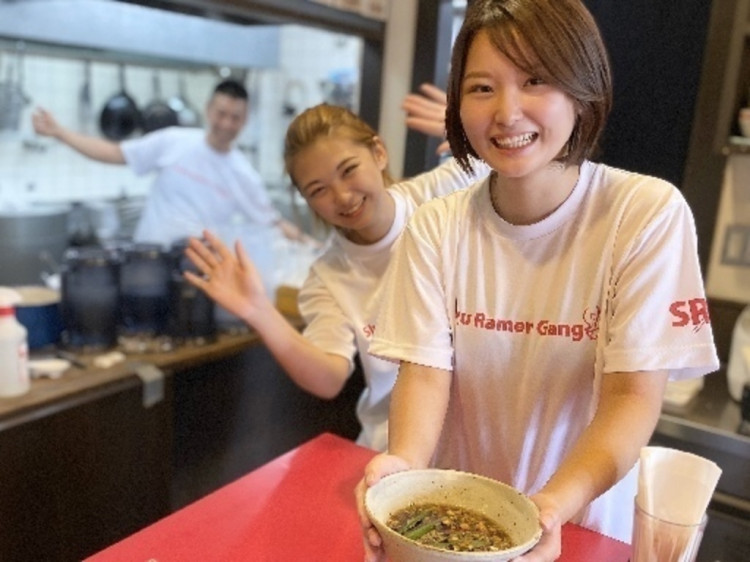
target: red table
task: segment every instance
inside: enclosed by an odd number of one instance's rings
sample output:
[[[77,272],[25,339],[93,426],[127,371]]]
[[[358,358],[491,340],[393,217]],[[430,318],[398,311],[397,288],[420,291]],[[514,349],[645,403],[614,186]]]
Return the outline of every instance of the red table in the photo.
[[[85,562],[185,562],[200,561],[223,562],[287,562],[300,560],[334,562],[362,561],[363,552],[353,490],[373,452],[332,434],[323,434],[243,477],[89,558]],[[575,525],[568,524],[563,527],[563,555],[560,562],[627,562],[630,552],[628,545]]]

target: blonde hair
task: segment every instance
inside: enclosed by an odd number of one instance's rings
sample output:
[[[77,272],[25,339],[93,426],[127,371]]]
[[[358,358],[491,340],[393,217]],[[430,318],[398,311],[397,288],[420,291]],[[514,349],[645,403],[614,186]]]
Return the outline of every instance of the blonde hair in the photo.
[[[298,187],[292,171],[294,162],[298,154],[321,138],[343,137],[355,143],[366,147],[371,150],[375,148],[378,137],[376,132],[365,122],[348,109],[338,106],[323,103],[307,109],[297,116],[289,126],[285,137],[284,152],[285,169],[294,185]],[[383,179],[386,187],[391,185],[395,182],[386,165],[382,173]]]

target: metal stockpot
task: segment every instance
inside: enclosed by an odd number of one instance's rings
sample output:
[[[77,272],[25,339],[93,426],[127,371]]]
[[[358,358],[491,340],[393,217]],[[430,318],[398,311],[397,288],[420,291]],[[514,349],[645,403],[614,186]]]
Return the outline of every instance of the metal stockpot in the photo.
[[[0,271],[0,285],[34,285],[40,282],[42,273],[49,268],[51,263],[60,263],[68,243],[68,227],[69,205],[35,205],[18,210],[5,209],[0,211],[0,255],[2,255],[2,267]]]
[[[215,319],[215,305],[212,299],[186,281],[183,274],[186,270],[198,273],[197,269],[185,255],[187,241],[178,241],[172,244],[170,251],[170,258],[171,270],[169,288],[169,307],[168,330],[169,335],[179,341],[198,344],[211,342],[216,339],[217,329]]]
[[[121,249],[121,263],[119,275],[120,287],[120,309],[121,333],[126,336],[130,335],[151,337],[165,334],[167,321],[169,302],[169,281],[170,269],[166,254],[162,251],[161,246],[154,244],[135,244]]]
[[[71,248],[65,253],[62,274],[62,296],[61,305],[64,329],[62,335],[63,345],[70,348],[85,350],[95,350],[113,347],[117,344],[117,337],[119,310],[119,285],[118,280],[120,264],[116,254],[110,250],[98,248]]]

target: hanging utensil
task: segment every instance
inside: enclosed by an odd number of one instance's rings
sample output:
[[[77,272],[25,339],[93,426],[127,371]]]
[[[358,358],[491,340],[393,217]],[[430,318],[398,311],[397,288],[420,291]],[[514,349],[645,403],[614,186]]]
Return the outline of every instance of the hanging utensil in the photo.
[[[23,89],[24,75],[24,67],[23,56],[24,46],[23,42],[18,42],[16,46],[16,51],[15,64],[11,61],[7,68],[5,81],[0,83],[0,130],[18,130],[22,111],[24,106],[30,103],[30,97],[24,93]]]
[[[168,103],[161,98],[160,83],[158,72],[154,70],[153,79],[153,83],[154,99],[143,109],[143,128],[145,134],[162,128],[178,125],[178,114],[172,109]]]
[[[125,139],[141,127],[141,114],[135,101],[127,94],[125,83],[125,65],[119,64],[119,79],[120,91],[108,99],[103,108],[99,120],[100,130],[106,138],[117,141]]]
[[[181,73],[178,77],[178,94],[170,98],[168,101],[169,106],[177,113],[178,122],[180,126],[191,127],[198,127],[201,123],[200,114],[192,105],[188,99],[186,93],[185,77]]]
[[[84,63],[84,81],[79,92],[78,103],[78,127],[79,131],[85,134],[91,134],[93,115],[91,99],[91,61],[87,59]]]

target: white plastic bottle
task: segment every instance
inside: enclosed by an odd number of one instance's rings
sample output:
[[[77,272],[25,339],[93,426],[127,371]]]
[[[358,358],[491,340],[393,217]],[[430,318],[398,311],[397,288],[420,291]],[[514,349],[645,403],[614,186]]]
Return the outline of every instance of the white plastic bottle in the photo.
[[[740,401],[743,393],[743,388],[746,384],[750,384],[750,305],[745,307],[739,316],[734,327],[727,370],[728,385],[730,394],[734,400]]]
[[[0,397],[10,397],[22,395],[28,391],[30,386],[28,359],[27,329],[17,321],[15,314],[15,305],[22,299],[18,293],[8,288],[0,287]]]

